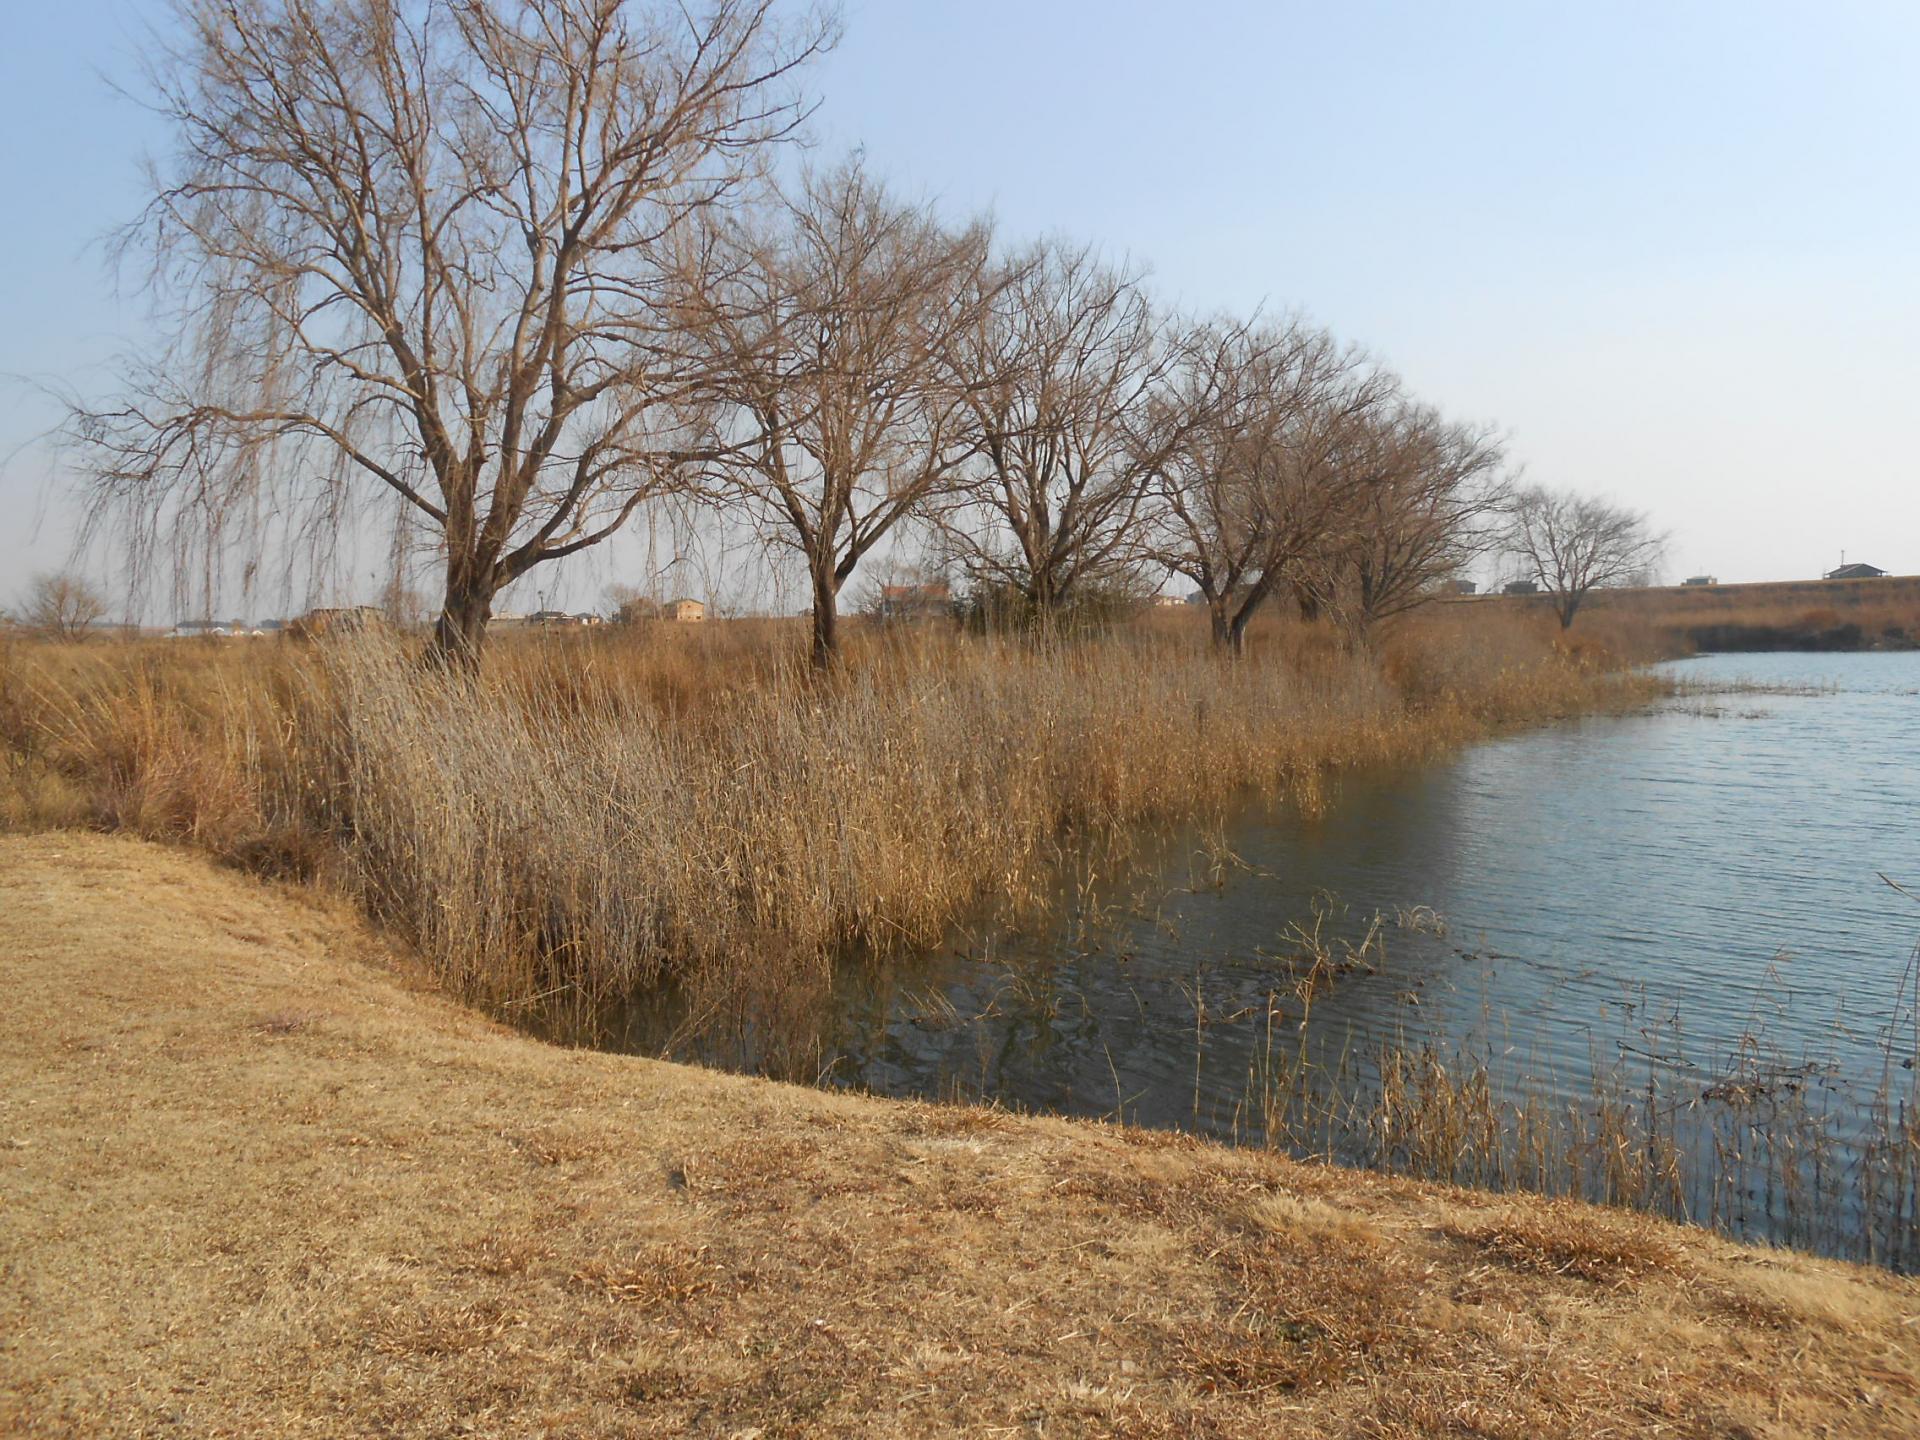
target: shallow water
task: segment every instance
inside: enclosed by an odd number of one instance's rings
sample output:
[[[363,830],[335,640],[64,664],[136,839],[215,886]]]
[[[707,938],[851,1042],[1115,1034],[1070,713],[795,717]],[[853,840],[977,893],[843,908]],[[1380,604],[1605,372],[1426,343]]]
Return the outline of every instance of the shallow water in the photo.
[[[883,1094],[982,1097],[1029,1109],[1103,1116],[1380,1162],[1380,1134],[1275,1132],[1270,1104],[1276,1055],[1311,1054],[1328,1089],[1377,1087],[1382,1052],[1418,1048],[1488,1072],[1495,1102],[1549,1101],[1577,1115],[1605,1082],[1631,1095],[1647,1082],[1653,1129],[1690,1117],[1694,1147],[1738,1142],[1762,1117],[1706,1114],[1716,1085],[1741,1077],[1815,1115],[1825,1151],[1789,1164],[1843,1169],[1867,1136],[1866,1096],[1913,1054],[1911,995],[1902,990],[1920,930],[1920,905],[1880,879],[1920,884],[1920,653],[1706,656],[1671,667],[1696,692],[1644,714],[1582,720],[1506,737],[1417,770],[1344,779],[1324,818],[1249,817],[1224,837],[1238,861],[1216,881],[1215,851],[1193,836],[1170,841],[1124,895],[1070,907],[1042,934],[965,939],[912,963],[846,968],[824,1034],[823,1077]],[[1847,1250],[1845,1241],[1814,1235],[1806,1209],[1837,1235],[1849,1228],[1847,1186],[1780,1201],[1754,1176],[1701,1174],[1666,1208],[1736,1230]],[[1380,920],[1374,944],[1306,1008],[1298,997],[1298,926],[1314,923],[1338,956]],[[1396,922],[1416,906],[1438,914],[1445,929]]]

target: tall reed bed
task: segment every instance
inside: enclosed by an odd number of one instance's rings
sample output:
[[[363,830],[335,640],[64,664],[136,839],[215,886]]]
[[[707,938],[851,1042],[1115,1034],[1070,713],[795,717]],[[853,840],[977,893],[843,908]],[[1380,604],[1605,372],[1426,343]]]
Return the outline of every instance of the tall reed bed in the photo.
[[[961,913],[990,902],[1012,917],[1043,903],[1064,861],[1122,866],[1141,827],[1209,820],[1254,796],[1316,808],[1329,771],[1416,758],[1504,725],[1648,698],[1656,682],[1561,647],[1534,625],[1436,623],[1403,631],[1377,653],[1346,648],[1320,626],[1271,626],[1249,661],[1227,663],[1207,653],[1194,627],[1145,626],[1047,645],[925,627],[866,633],[839,674],[809,673],[793,626],[649,627],[632,636],[526,639],[499,647],[477,681],[434,674],[394,642],[13,648],[0,659],[0,726],[7,752],[10,823],[87,823],[192,843],[255,869],[319,876],[356,894],[376,917],[408,937],[450,990],[503,1012],[536,1012],[579,1031],[613,998],[671,984],[693,1016],[777,1025],[784,1009],[822,991],[834,956],[932,944]]]

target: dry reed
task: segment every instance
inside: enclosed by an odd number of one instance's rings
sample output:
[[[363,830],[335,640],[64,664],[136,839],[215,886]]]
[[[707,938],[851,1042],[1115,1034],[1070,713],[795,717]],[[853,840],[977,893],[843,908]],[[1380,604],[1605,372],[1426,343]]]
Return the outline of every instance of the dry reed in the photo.
[[[834,956],[932,944],[962,914],[985,903],[1016,917],[1044,903],[1063,864],[1124,865],[1139,827],[1207,821],[1252,798],[1318,807],[1329,771],[1418,758],[1506,725],[1647,699],[1659,684],[1523,621],[1472,626],[1439,617],[1401,630],[1377,653],[1346,648],[1323,626],[1271,624],[1241,664],[1208,655],[1195,625],[1159,621],[1073,642],[1036,645],[924,626],[859,633],[845,669],[824,681],[806,671],[793,625],[648,626],[612,636],[515,637],[475,683],[425,673],[393,643],[176,642],[84,647],[17,644],[0,653],[0,734],[8,760],[3,819],[16,826],[76,822],[189,843],[257,870],[322,877],[349,890],[414,944],[450,990],[501,1011],[538,1014],[579,1034],[608,1000],[649,986],[675,985],[698,1023],[752,1013],[764,1024],[822,992]]]

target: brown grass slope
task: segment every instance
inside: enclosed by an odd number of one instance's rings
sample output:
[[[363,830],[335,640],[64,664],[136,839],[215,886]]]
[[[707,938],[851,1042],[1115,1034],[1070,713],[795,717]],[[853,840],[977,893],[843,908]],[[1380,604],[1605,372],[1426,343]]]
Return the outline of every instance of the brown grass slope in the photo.
[[[131,839],[56,833],[0,839],[0,1080],[0,1433],[12,1435],[1429,1435],[1911,1435],[1920,1429],[1920,1287],[1880,1273],[1737,1246],[1650,1220],[1578,1206],[1425,1187],[1114,1128],[836,1095],[623,1057],[542,1047],[407,985],[407,970],[342,908]]]

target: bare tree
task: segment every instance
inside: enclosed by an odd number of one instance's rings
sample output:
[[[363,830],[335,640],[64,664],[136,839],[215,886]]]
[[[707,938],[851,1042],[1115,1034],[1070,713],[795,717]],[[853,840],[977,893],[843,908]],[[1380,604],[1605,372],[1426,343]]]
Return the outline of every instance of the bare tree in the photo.
[[[1428,407],[1399,402],[1362,421],[1347,456],[1354,473],[1356,513],[1345,528],[1347,541],[1329,554],[1325,580],[1315,594],[1338,611],[1356,636],[1364,636],[1374,625],[1426,602],[1439,584],[1499,543],[1500,530],[1492,521],[1503,510],[1507,486],[1500,469],[1504,455],[1495,437],[1484,431],[1449,423]]]
[[[1653,531],[1645,514],[1596,498],[1552,491],[1542,487],[1529,487],[1515,494],[1504,541],[1525,574],[1549,594],[1563,630],[1569,627],[1591,591],[1641,582],[1658,561],[1667,541],[1665,535]]]
[[[1309,583],[1314,560],[1343,546],[1353,522],[1354,497],[1362,476],[1348,463],[1356,422],[1394,393],[1391,378],[1371,371],[1324,332],[1293,323],[1257,329],[1215,328],[1189,350],[1171,405],[1180,412],[1184,436],[1157,469],[1157,560],[1195,585],[1209,611],[1214,643],[1238,654],[1253,615],[1283,583]]]
[[[1200,412],[1155,403],[1177,356],[1136,274],[1102,264],[1091,250],[1050,241],[1009,262],[993,280],[998,294],[956,338],[951,361],[967,400],[967,425],[976,449],[939,520],[947,548],[984,589],[1017,596],[1030,617],[1042,620],[1069,606],[1089,586],[1125,586],[1135,578],[1143,560],[1141,509],[1151,478]]]
[[[379,493],[419,513],[442,551],[445,575],[434,653],[464,664],[477,657],[495,594],[532,569],[602,542],[697,460],[693,365],[661,310],[670,250],[690,220],[733,204],[756,178],[768,145],[792,133],[807,108],[790,86],[798,67],[831,40],[832,21],[814,14],[790,28],[777,23],[772,0],[710,0],[698,5],[577,0],[171,0],[184,39],[154,67],[155,97],[177,140],[143,217],[121,237],[121,255],[147,254],[171,338],[162,353],[127,374],[119,402],[75,414],[71,428],[91,484],[94,523],[120,526],[139,554],[166,542],[214,547],[234,524],[274,515],[307,534],[337,534]]]
[[[108,603],[93,586],[78,576],[68,573],[51,573],[36,576],[30,584],[20,618],[23,624],[47,637],[72,641],[86,638],[92,627],[108,613]]]
[[[702,268],[716,261],[725,281],[689,289],[689,328],[712,345],[726,456],[712,471],[718,500],[743,506],[768,541],[791,548],[806,568],[812,612],[812,659],[824,667],[836,653],[839,594],[861,560],[951,478],[973,445],[963,422],[963,399],[941,362],[982,292],[976,280],[986,261],[989,240],[983,225],[951,233],[927,209],[899,203],[854,160],[827,174],[808,177],[791,203],[767,225],[729,227],[712,241]]]

